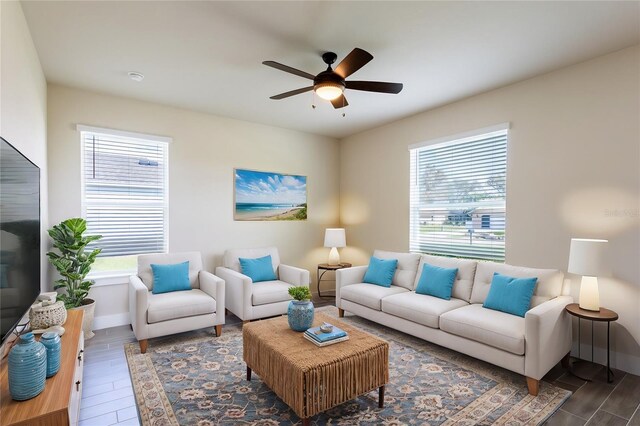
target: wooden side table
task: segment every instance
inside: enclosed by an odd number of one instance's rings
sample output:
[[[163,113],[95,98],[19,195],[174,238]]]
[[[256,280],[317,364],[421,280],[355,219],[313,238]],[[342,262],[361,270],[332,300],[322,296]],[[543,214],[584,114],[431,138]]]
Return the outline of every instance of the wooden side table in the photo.
[[[610,324],[618,319],[619,317],[617,313],[611,310],[601,307],[599,311],[592,311],[581,309],[577,303],[573,303],[566,306],[566,310],[569,314],[578,318],[578,325],[579,329],[578,334],[578,348],[579,352],[578,357],[580,360],[581,340],[581,319],[591,320],[591,363],[593,363],[594,357],[594,339],[593,326],[594,322],[607,322],[607,380],[610,384],[613,380],[613,373],[610,367]],[[591,379],[584,378],[576,375],[575,373],[571,372],[575,376],[586,381],[591,381]]]
[[[334,271],[345,268],[349,268],[353,265],[349,263],[341,263],[337,265],[321,264],[317,265],[317,292],[319,297],[332,297],[330,296],[322,296],[320,290],[320,283],[324,274],[328,271]]]

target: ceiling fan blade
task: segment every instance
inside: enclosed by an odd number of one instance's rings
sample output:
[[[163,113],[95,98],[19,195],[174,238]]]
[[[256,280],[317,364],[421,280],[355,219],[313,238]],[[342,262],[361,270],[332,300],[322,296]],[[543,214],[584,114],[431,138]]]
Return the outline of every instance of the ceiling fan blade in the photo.
[[[270,97],[270,99],[277,100],[283,99],[289,97],[303,93],[310,91],[313,89],[313,85],[308,87],[302,88],[286,92],[276,95]]]
[[[313,80],[315,76],[306,72],[281,64],[277,62],[271,61],[264,61],[263,64],[274,68],[283,71],[305,78]]]
[[[346,81],[346,88],[348,89],[364,91],[395,94],[399,93],[403,88],[403,84],[401,83],[377,82],[375,81]]]
[[[348,103],[343,93],[342,95],[335,99],[330,101],[335,109],[338,109],[343,107],[348,106]]]
[[[340,63],[335,69],[335,72],[339,75],[344,79],[350,75],[354,73],[365,65],[374,58],[370,53],[369,53],[359,48],[354,48]]]

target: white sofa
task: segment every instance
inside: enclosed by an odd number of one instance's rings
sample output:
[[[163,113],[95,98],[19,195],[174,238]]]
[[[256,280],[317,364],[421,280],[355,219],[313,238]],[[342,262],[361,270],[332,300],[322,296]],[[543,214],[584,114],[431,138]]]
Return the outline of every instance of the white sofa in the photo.
[[[232,249],[225,252],[223,260],[223,266],[216,268],[216,275],[225,280],[226,286],[226,308],[242,320],[246,322],[256,319],[285,314],[289,303],[292,299],[288,293],[289,288],[295,286],[309,286],[310,278],[309,271],[295,267],[281,264],[277,248],[273,247],[242,249]],[[239,258],[258,258],[271,255],[273,268],[278,280],[253,283],[251,278],[241,273]]]
[[[571,321],[564,307],[573,301],[570,296],[563,295],[564,273],[558,270],[521,267],[504,264],[416,254],[375,251],[373,256],[385,259],[398,259],[398,266],[390,288],[362,282],[368,266],[362,266],[337,270],[336,302],[341,318],[346,311],[420,338],[491,363],[526,376],[529,394],[538,395],[539,380],[560,361],[566,362],[571,348]],[[516,277],[538,277],[538,282],[525,318],[481,307],[489,291],[494,272]],[[458,269],[450,300],[414,293],[425,262],[435,266]]]
[[[129,309],[132,328],[141,348],[141,352],[145,354],[147,347],[147,339],[188,331],[215,326],[216,335],[220,337],[225,319],[225,282],[221,279],[209,272],[202,270],[202,258],[199,252],[142,255],[138,256],[138,274],[130,277],[129,288]],[[151,264],[174,264],[189,261],[189,279],[192,290],[153,294],[153,275]]]

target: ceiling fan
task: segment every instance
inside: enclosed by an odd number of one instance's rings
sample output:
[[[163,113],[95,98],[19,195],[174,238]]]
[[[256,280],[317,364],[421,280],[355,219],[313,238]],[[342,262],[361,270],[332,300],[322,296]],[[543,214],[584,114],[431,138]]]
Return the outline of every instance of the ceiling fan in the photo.
[[[369,81],[345,81],[346,78],[357,71],[374,58],[371,54],[359,48],[355,48],[338,64],[334,71],[331,67],[338,57],[335,52],[325,52],[322,56],[323,61],[328,65],[327,69],[314,76],[306,72],[272,61],[264,61],[263,64],[313,81],[313,85],[272,96],[269,99],[279,100],[313,90],[322,99],[329,100],[336,109],[349,105],[343,93],[345,89],[384,93],[397,94],[402,90],[404,84],[396,83]]]

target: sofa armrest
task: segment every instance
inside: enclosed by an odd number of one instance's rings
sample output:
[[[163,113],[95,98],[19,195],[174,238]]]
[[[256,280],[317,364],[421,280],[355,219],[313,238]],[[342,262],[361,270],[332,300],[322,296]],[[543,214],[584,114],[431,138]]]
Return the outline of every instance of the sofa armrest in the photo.
[[[559,296],[535,307],[526,312],[525,317],[525,376],[539,380],[565,356],[570,352],[572,344],[571,318],[564,308],[573,301],[571,296]]]
[[[295,286],[309,286],[310,280],[310,272],[304,269],[282,264],[279,264],[279,276],[280,280]]]
[[[362,283],[365,274],[368,266],[359,266],[341,269],[336,270],[336,305],[338,308],[342,308],[341,303],[341,288],[350,285],[355,284]]]
[[[251,303],[252,291],[252,286],[253,282],[251,278],[227,267],[216,267],[216,274],[219,278],[223,279],[225,283],[225,307],[237,316],[242,320],[247,320],[251,319],[251,313],[252,307]]]
[[[200,289],[216,300],[216,324],[225,324],[225,281],[211,273],[203,270],[199,272],[199,277]]]
[[[149,291],[140,278],[134,275],[129,277],[129,309],[131,324],[135,335],[138,340],[143,340],[148,338],[147,322],[148,296]]]

